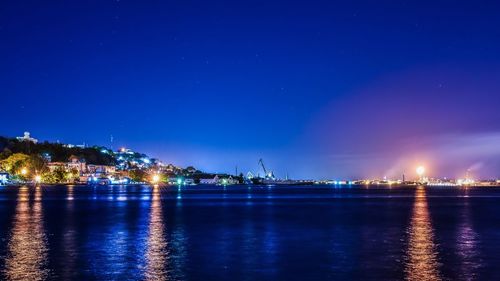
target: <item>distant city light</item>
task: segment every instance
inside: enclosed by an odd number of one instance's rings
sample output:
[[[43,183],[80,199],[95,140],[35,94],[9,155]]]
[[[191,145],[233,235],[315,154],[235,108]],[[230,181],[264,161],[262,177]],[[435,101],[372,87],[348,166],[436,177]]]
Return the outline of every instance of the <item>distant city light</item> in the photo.
[[[34,178],[34,179],[36,183],[40,183],[41,181],[41,176],[40,175],[36,175]]]
[[[21,170],[21,174],[24,175],[26,175],[28,172],[26,168],[22,168]]]
[[[425,167],[421,166],[420,166],[416,168],[416,171],[417,175],[422,176],[425,172]]]
[[[469,178],[464,178],[466,179],[459,179],[456,181],[457,185],[461,186],[468,185],[474,185],[475,181],[474,180]]]

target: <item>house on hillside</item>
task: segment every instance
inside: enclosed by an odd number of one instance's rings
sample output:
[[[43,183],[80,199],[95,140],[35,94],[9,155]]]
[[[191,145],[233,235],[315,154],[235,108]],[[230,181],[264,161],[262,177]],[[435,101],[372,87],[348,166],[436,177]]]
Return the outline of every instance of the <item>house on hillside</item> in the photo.
[[[0,172],[0,185],[4,185],[8,183],[9,179],[9,174],[6,172]]]
[[[33,138],[30,136],[30,132],[28,132],[26,131],[22,137],[17,137],[15,138],[19,141],[23,141],[32,142],[36,144],[38,141],[37,139]]]
[[[87,172],[87,166],[85,160],[76,156],[72,155],[73,156],[69,157],[68,162],[49,162],[47,165],[50,171],[54,171],[58,169],[61,169],[69,172],[70,171],[74,170],[78,171],[79,175]]]
[[[69,162],[66,163],[67,169],[71,171],[72,170],[76,170],[81,174],[87,172],[87,166],[85,160],[85,159],[73,155],[69,157]]]
[[[89,164],[88,163],[87,168],[88,173],[93,174],[112,174],[116,172],[116,168],[115,166],[107,165],[101,165]]]

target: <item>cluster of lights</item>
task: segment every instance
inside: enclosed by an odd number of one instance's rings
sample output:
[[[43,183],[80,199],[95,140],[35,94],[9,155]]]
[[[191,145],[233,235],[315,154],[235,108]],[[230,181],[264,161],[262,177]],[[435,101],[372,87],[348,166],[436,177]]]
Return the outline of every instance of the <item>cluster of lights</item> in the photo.
[[[427,183],[427,185],[432,186],[451,186],[449,187],[457,186],[457,184],[450,182],[429,182],[431,183]]]
[[[41,183],[42,179],[41,175],[36,174],[33,178],[33,181],[38,184]],[[23,167],[20,171],[20,174],[23,176],[27,176],[29,172],[27,168]]]
[[[351,182],[349,181],[337,180],[333,180],[335,181],[331,182],[332,184],[337,185],[342,185],[351,184]]]
[[[476,184],[476,180],[468,178],[463,179],[459,179],[455,182],[442,182],[428,181],[424,176],[426,170],[424,166],[418,166],[415,170],[416,174],[419,176],[421,181],[423,180],[427,182],[428,185],[437,186],[465,186],[472,185]],[[380,184],[388,184],[401,183],[401,181],[396,181],[388,180],[384,176],[384,181],[382,182],[377,181],[373,182],[368,180],[363,181],[364,184],[369,185],[373,183]],[[116,179],[116,180],[112,177],[108,178],[112,183],[117,184],[125,184],[129,183],[129,179]],[[161,181],[161,175],[157,173],[151,176],[151,184],[159,184]],[[350,181],[345,181],[335,180],[328,183],[338,185],[350,185],[353,183]],[[35,174],[32,181],[38,184],[42,182],[42,178],[41,175]],[[24,167],[18,172],[23,176],[27,176],[29,173],[28,168]],[[177,178],[175,181],[179,186],[187,183],[181,178]],[[96,182],[99,180],[93,176],[88,178],[90,182]],[[229,183],[228,179],[222,179],[221,184],[225,186]],[[145,163],[151,162],[148,158],[140,159]],[[500,183],[500,179],[495,182]],[[125,149],[121,149],[121,151],[125,151]]]
[[[476,182],[472,179],[467,178],[465,179],[458,179],[457,181],[457,185],[472,185]]]

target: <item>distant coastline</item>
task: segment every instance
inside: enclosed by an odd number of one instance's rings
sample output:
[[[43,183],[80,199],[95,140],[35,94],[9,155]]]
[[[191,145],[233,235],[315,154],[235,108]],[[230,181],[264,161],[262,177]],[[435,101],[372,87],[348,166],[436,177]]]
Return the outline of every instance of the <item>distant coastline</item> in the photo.
[[[79,145],[47,142],[41,142],[26,131],[22,137],[0,137],[0,184],[13,184],[17,185],[30,184],[59,184],[69,185],[73,184],[94,185],[154,184],[180,186],[187,185],[265,185],[270,186],[293,185],[324,185],[341,186],[345,185],[394,186],[403,185],[448,186],[500,186],[500,179],[476,180],[467,175],[462,179],[432,178],[425,176],[425,168],[421,166],[417,167],[418,178],[408,181],[403,174],[401,179],[367,179],[345,180],[320,180],[282,179],[275,177],[274,172],[266,168],[262,159],[256,162],[262,173],[250,173],[244,174],[236,170],[234,174],[204,172],[192,166],[182,167],[177,166],[124,147],[114,150],[104,146],[90,146],[86,144]]]

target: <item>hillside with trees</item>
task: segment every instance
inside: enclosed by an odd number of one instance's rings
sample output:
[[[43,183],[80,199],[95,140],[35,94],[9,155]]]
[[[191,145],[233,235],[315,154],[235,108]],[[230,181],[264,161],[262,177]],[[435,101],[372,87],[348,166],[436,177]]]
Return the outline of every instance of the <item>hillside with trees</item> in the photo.
[[[72,147],[67,147],[61,144],[45,142],[35,144],[31,142],[21,141],[12,138],[0,137],[0,160],[3,160],[14,154],[19,153],[32,156],[36,155],[42,157],[45,155],[50,156],[51,161],[56,162],[65,162],[73,155],[84,159],[88,164],[105,165],[116,165],[116,160],[111,154],[101,153],[101,147],[90,147],[86,148]]]

